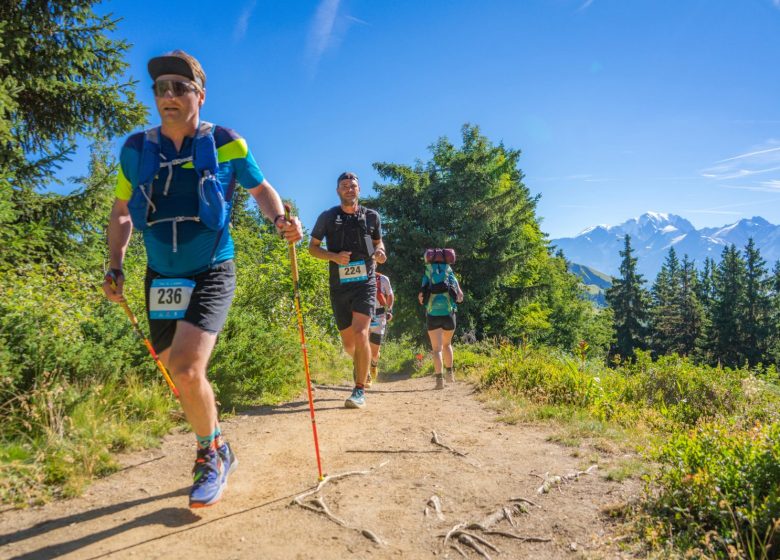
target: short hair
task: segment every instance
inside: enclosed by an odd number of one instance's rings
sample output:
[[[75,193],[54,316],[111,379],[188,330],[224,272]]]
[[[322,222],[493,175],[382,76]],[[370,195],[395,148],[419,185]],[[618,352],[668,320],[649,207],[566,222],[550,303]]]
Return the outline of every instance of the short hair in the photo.
[[[348,179],[353,180],[359,183],[359,181],[358,177],[355,173],[347,171],[345,171],[340,174],[337,180],[337,186],[339,185],[342,180]]]

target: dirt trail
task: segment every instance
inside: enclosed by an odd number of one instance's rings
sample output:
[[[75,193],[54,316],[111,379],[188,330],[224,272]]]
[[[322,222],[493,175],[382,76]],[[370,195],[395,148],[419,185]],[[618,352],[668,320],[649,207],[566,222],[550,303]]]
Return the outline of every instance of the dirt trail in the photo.
[[[293,498],[316,485],[316,471],[307,403],[304,399],[239,415],[225,423],[225,431],[241,462],[221,502],[210,508],[192,511],[186,506],[193,449],[192,435],[180,433],[167,437],[161,448],[123,457],[125,469],[94,483],[82,497],[26,510],[0,512],[0,558],[164,558],[275,559],[408,558],[461,557],[456,550],[442,548],[443,535],[459,522],[477,522],[519,496],[539,504],[517,518],[515,530],[504,520],[493,529],[552,539],[548,542],[521,542],[501,536],[485,536],[500,552],[486,550],[492,558],[615,558],[617,547],[610,543],[614,530],[599,512],[604,505],[618,503],[639,492],[637,482],[614,483],[603,478],[606,467],[621,458],[601,453],[598,470],[540,496],[537,492],[543,474],[564,475],[588,466],[582,456],[593,456],[594,449],[580,450],[548,442],[550,428],[524,425],[512,426],[496,422],[495,414],[474,398],[471,387],[461,382],[434,392],[432,378],[410,379],[390,376],[368,392],[368,407],[359,411],[343,409],[348,387],[319,387],[316,393],[317,417],[324,468],[328,475],[374,468],[371,473],[328,482],[319,494],[334,514],[352,526],[369,529],[385,543],[379,546],[354,529],[342,527],[320,515],[289,504]],[[432,495],[440,497],[444,519],[423,512]],[[435,430],[442,442],[467,455],[459,456],[431,443],[431,431]],[[417,453],[374,452],[384,450],[421,451]],[[468,558],[479,558],[476,552],[467,550]]]

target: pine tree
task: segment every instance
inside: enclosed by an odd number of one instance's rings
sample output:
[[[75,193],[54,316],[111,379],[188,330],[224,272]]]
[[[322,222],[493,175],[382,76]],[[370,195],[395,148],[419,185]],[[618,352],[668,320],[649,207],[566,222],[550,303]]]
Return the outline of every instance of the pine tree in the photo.
[[[754,240],[750,238],[745,248],[745,279],[743,305],[740,311],[740,319],[742,326],[741,353],[751,366],[765,361],[768,348],[768,336],[770,332],[770,316],[771,300],[769,292],[769,280],[767,276],[766,264],[755,245]]]
[[[117,21],[110,15],[99,16],[93,10],[96,0],[54,0],[45,2],[12,0],[0,4],[0,101],[0,168],[10,172],[14,186],[36,186],[51,179],[59,164],[73,151],[77,136],[94,141],[127,133],[146,118],[146,108],[135,99],[134,84],[123,76],[127,64],[122,57],[129,47],[128,42],[112,37]]]
[[[780,260],[775,262],[769,284],[771,291],[770,324],[769,323],[770,330],[768,348],[768,361],[772,361],[776,365],[780,366]]]
[[[647,335],[649,295],[643,287],[645,280],[636,270],[637,259],[632,256],[632,250],[630,242],[630,235],[625,235],[624,248],[620,253],[622,259],[620,267],[620,276],[607,291],[606,296],[607,301],[614,313],[614,325],[616,340],[612,353],[628,359],[634,358],[635,349],[645,349],[647,345]]]
[[[130,131],[146,119],[146,108],[135,99],[134,84],[123,76],[127,65],[123,58],[129,44],[112,36],[117,24],[110,16],[98,16],[93,9],[96,0],[55,0],[46,2],[18,1],[0,2],[0,244],[4,249],[0,254],[0,268],[26,262],[42,262],[54,252],[49,245],[63,239],[54,228],[58,220],[56,208],[66,206],[77,199],[57,201],[55,196],[38,194],[37,189],[57,180],[56,172],[73,151],[77,137],[97,144]],[[17,239],[30,240],[27,249],[16,250]]]
[[[743,327],[740,310],[744,308],[745,286],[745,264],[740,252],[733,244],[724,249],[714,284],[715,295],[711,307],[711,323],[708,335],[708,347],[713,360],[725,366],[735,367],[742,365],[744,357],[742,350],[742,331]]]
[[[717,264],[711,257],[707,257],[704,262],[704,265],[699,277],[697,285],[697,296],[705,311],[708,312],[715,295],[715,290],[714,286],[717,275]]]
[[[682,264],[680,278],[681,283],[679,292],[680,326],[675,350],[678,354],[689,356],[697,354],[702,342],[702,338],[704,323],[704,309],[698,298],[699,289],[698,282],[698,277],[694,261],[690,260],[685,254]]]
[[[652,306],[649,311],[650,319],[650,345],[655,355],[663,355],[676,351],[679,345],[677,341],[681,326],[680,289],[681,291],[680,265],[673,246],[671,247],[651,290],[651,298]]]

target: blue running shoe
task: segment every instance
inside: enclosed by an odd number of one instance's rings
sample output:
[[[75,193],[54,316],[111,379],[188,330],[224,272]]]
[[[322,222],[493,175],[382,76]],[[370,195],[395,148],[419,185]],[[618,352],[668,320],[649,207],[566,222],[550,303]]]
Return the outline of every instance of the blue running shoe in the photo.
[[[227,483],[228,476],[235,470],[238,465],[238,460],[228,442],[226,442],[216,449],[224,465],[224,473],[225,483]]]
[[[365,393],[363,388],[354,388],[350,397],[346,399],[345,404],[345,408],[361,408],[365,406],[366,402]]]
[[[210,506],[217,502],[220,498],[226,485],[225,465],[218,452],[212,448],[207,449],[198,449],[196,461],[193,470],[194,480],[190,495],[189,504],[191,508],[198,508]]]

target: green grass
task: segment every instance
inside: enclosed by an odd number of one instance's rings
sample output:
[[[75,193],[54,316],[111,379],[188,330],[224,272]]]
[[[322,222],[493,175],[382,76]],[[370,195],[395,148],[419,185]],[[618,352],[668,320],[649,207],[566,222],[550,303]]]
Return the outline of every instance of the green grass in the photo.
[[[652,466],[647,461],[640,458],[633,457],[629,457],[624,459],[620,459],[616,464],[610,466],[607,470],[605,477],[608,481],[621,482],[627,479],[639,479],[648,476],[653,470]]]
[[[62,383],[39,384],[31,393],[16,401],[15,409],[5,410],[6,428],[0,441],[0,502],[21,505],[40,504],[54,497],[68,497],[78,495],[92,478],[114,472],[119,466],[113,456],[116,452],[157,446],[162,436],[175,425],[172,414],[178,405],[163,382],[151,383],[131,375],[120,382],[66,385]]]

